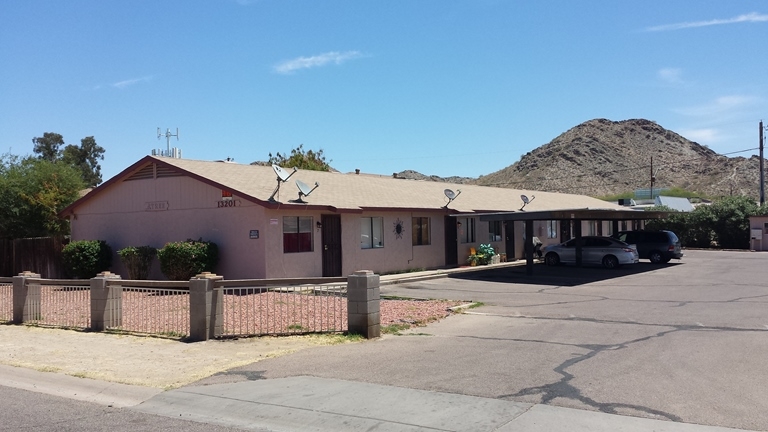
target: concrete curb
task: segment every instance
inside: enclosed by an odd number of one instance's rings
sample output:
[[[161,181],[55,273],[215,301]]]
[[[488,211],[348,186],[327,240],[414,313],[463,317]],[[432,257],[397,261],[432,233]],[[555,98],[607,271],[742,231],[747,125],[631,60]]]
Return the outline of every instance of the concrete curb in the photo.
[[[0,386],[4,386],[103,405],[118,408],[135,406],[163,392],[159,389],[115,383],[84,378],[79,378],[52,372],[42,372],[26,368],[0,365]]]

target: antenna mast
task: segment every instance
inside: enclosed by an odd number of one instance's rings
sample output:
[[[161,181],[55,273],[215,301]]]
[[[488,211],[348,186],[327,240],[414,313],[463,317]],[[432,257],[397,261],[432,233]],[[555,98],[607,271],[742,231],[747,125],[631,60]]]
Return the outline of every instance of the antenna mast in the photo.
[[[176,134],[172,134],[168,128],[165,133],[161,133],[161,130],[158,126],[157,131],[157,135],[158,141],[162,136],[166,136],[167,146],[167,150],[157,149],[152,149],[152,156],[161,156],[177,158],[181,159],[181,149],[175,147],[173,148],[170,147],[170,138],[175,136],[178,142],[179,136],[179,131],[176,127]]]

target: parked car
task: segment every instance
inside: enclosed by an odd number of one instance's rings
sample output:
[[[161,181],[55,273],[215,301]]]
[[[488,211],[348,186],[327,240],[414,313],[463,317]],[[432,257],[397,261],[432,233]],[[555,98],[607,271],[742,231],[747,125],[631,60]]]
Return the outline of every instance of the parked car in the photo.
[[[648,259],[653,263],[666,263],[673,259],[681,259],[684,255],[682,251],[680,241],[676,234],[669,230],[653,231],[637,230],[639,231],[620,231],[611,236],[616,239],[636,245],[641,259]]]
[[[625,264],[633,264],[639,262],[639,255],[636,247],[619,240],[608,237],[594,236],[581,236],[582,246],[582,264],[590,264],[601,265],[607,268],[615,268]],[[552,266],[564,263],[576,263],[576,243],[578,239],[574,238],[563,243],[546,246],[542,250],[546,264]]]

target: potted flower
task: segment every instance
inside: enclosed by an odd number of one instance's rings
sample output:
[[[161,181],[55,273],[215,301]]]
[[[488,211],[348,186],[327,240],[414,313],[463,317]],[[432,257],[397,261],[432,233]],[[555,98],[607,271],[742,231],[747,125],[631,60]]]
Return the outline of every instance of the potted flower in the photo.
[[[481,256],[477,254],[470,254],[467,259],[467,263],[468,262],[470,266],[476,266],[480,260]]]

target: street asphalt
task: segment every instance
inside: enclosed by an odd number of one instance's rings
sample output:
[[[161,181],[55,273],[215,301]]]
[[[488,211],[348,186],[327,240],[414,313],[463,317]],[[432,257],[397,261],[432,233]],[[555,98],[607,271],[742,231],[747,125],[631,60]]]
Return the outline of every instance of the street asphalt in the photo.
[[[475,301],[484,305],[435,323],[363,343],[313,347],[220,372],[188,386],[164,391],[6,366],[0,367],[0,385],[62,396],[140,413],[245,430],[294,431],[639,431],[701,431],[768,430],[768,378],[762,360],[768,356],[768,316],[765,312],[768,254],[746,252],[687,251],[683,261],[657,267],[645,262],[613,271],[600,268],[548,267],[537,265],[531,277],[520,266],[502,266],[464,273],[435,272],[384,278],[383,295]]]

